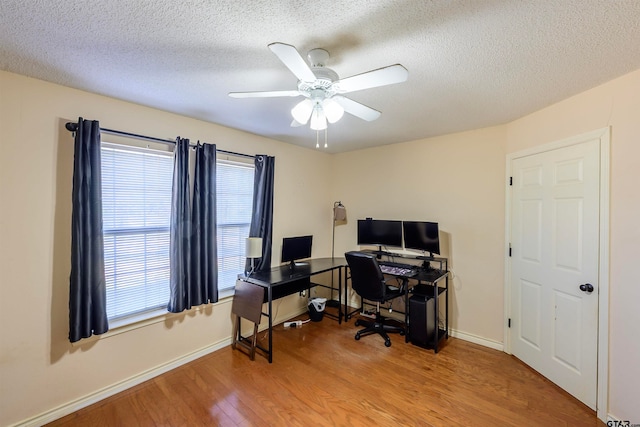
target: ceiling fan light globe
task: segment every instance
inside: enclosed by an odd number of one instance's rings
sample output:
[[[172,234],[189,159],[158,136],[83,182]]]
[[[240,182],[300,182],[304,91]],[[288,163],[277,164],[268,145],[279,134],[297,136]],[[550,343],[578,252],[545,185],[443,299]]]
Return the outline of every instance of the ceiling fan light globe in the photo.
[[[344,114],[344,108],[334,100],[330,98],[323,100],[322,107],[327,119],[331,124],[335,123],[341,119]]]
[[[310,128],[314,130],[323,130],[327,128],[327,122],[325,114],[320,106],[316,106],[313,110],[311,118]]]
[[[291,113],[296,122],[301,124],[305,124],[308,122],[313,110],[314,106],[313,102],[309,99],[305,99],[296,105],[291,111]]]

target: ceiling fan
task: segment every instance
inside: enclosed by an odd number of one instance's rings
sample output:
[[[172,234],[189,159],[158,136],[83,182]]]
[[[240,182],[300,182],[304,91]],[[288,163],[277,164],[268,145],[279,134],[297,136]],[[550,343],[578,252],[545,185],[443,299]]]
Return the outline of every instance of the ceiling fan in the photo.
[[[374,109],[344,96],[344,94],[361,90],[398,83],[406,81],[409,72],[401,65],[397,64],[366,72],[346,78],[340,79],[335,71],[324,66],[330,54],[324,49],[313,49],[308,52],[309,65],[302,57],[294,46],[282,43],[272,43],[267,46],[298,79],[297,90],[241,92],[230,92],[228,96],[236,98],[279,97],[294,97],[303,96],[305,99],[297,104],[291,111],[294,119],[290,126],[302,126],[310,122],[311,129],[322,130],[327,128],[327,122],[335,124],[346,112],[367,121],[377,120],[381,113]]]

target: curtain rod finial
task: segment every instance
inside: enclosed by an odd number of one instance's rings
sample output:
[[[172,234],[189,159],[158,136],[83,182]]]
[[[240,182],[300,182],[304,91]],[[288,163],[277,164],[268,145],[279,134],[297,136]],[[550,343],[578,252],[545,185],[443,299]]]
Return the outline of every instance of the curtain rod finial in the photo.
[[[77,131],[78,125],[77,123],[69,122],[68,121],[65,125],[65,127],[68,131],[73,132]]]

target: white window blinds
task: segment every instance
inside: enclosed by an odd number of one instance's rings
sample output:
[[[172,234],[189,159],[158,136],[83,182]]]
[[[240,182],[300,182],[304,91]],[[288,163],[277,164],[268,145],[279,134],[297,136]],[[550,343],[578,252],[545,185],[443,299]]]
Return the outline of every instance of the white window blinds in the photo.
[[[102,143],[103,226],[105,253],[105,270],[107,294],[107,315],[110,320],[136,313],[166,306],[169,298],[169,229],[173,164],[173,157],[171,153],[118,146]]]
[[[103,227],[105,250],[105,270],[107,293],[107,316],[112,320],[167,306],[169,298],[169,233],[173,163],[173,153],[102,143]],[[217,211],[219,290],[232,289],[238,274],[244,272],[245,260],[245,239],[249,235],[253,198],[254,165],[218,159],[217,166]]]
[[[244,271],[245,263],[245,240],[249,235],[249,231],[252,212],[254,173],[254,165],[250,164],[220,160],[217,164],[217,233],[219,282],[218,280],[219,291],[234,287],[237,275]]]

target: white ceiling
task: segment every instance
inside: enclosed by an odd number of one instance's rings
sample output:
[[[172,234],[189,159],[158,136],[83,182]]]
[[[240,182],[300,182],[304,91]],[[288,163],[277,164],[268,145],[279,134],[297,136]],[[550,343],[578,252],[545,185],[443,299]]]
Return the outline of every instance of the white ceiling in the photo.
[[[622,75],[640,68],[640,0],[352,0],[340,2],[333,0],[217,0],[136,0],[75,1],[71,0],[1,0],[0,5],[0,69],[197,118],[298,145],[315,147],[316,134],[307,127],[292,128],[290,110],[301,98],[232,99],[226,95],[229,91],[295,90],[296,78],[266,46],[273,41],[294,45],[304,57],[311,48],[322,47],[332,54],[327,64],[342,78],[398,62],[407,67],[410,77],[403,83],[356,92],[347,96],[382,112],[380,119],[370,123],[346,114],[337,124],[328,126],[329,152],[338,152],[423,138],[504,123]],[[95,117],[106,127],[121,129],[106,118]],[[172,138],[176,135],[152,135]]]

